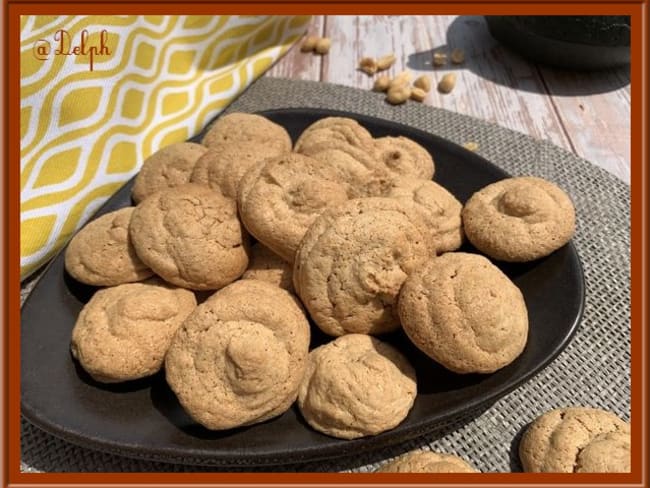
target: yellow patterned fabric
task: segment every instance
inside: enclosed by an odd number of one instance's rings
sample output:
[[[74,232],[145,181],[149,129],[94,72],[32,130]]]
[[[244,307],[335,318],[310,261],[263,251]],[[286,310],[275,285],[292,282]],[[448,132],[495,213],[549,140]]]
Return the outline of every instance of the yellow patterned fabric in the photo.
[[[163,146],[185,140],[198,132],[231,101],[287,51],[306,29],[310,17],[296,16],[23,16],[21,22],[21,279],[26,277],[52,256],[95,211],[109,197],[136,173],[145,158]]]

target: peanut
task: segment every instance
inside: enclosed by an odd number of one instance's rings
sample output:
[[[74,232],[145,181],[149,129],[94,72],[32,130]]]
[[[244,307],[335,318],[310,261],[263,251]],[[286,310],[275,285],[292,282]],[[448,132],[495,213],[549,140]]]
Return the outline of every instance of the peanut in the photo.
[[[394,63],[396,59],[396,58],[394,54],[389,54],[379,58],[377,61],[377,66],[378,70],[382,71],[387,69],[391,67]]]
[[[477,150],[479,146],[478,143],[471,141],[469,141],[465,143],[464,142],[463,147],[466,149],[470,151],[475,151]]]
[[[411,89],[407,84],[392,87],[388,90],[387,97],[388,102],[394,105],[400,104],[406,102],[409,98],[411,94]]]
[[[405,70],[396,75],[390,82],[389,89],[391,89],[394,87],[398,87],[403,85],[407,85],[411,79],[412,75],[409,71]]]
[[[417,87],[413,87],[411,91],[410,98],[415,101],[422,102],[426,97],[427,92],[421,88]]]
[[[384,92],[388,90],[391,81],[389,77],[385,75],[381,76],[379,76],[375,81],[373,87],[373,91],[382,92]]]
[[[375,59],[369,57],[365,57],[360,60],[359,65],[359,69],[369,75],[372,75],[376,73],[378,69],[377,63]]]
[[[430,92],[431,86],[431,81],[429,77],[425,75],[422,75],[415,80],[413,84],[416,87],[422,90],[426,93]]]
[[[464,62],[465,58],[465,54],[463,50],[459,48],[456,48],[451,52],[450,57],[452,63],[457,64],[461,64]]]
[[[432,64],[435,66],[442,66],[446,64],[447,62],[447,56],[445,53],[435,52],[432,59]]]
[[[326,54],[329,52],[331,45],[331,41],[329,38],[325,37],[323,38],[319,38],[316,43],[315,48],[315,52],[319,54]]]
[[[442,93],[450,93],[454,89],[456,82],[456,73],[449,73],[444,75],[438,84],[438,91]]]
[[[308,36],[304,41],[300,48],[301,53],[302,52],[312,52],[314,49],[316,45],[319,38],[316,36]]]

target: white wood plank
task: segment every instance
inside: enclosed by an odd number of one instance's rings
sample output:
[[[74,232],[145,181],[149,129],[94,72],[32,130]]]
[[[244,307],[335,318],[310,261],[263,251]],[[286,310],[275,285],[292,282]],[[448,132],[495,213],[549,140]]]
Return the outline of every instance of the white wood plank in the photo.
[[[265,76],[317,81],[320,80],[321,72],[322,56],[300,52],[301,39],[288,51],[286,55],[277,62],[266,74]],[[306,36],[311,35],[323,36],[325,18],[322,16],[313,16],[312,21],[307,32]]]
[[[631,122],[631,109],[629,87],[629,77],[624,70],[612,70],[590,73],[578,73],[541,68],[541,72],[551,94],[552,98],[576,153],[591,162],[604,168],[628,183],[630,179]]]

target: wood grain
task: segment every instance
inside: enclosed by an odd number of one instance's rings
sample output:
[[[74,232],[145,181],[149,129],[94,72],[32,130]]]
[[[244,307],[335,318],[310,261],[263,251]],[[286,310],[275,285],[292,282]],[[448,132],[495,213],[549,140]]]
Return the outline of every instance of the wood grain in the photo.
[[[629,72],[625,70],[611,70],[593,73],[577,73],[541,68],[541,72],[548,87],[551,97],[576,154],[604,168],[623,179],[626,183],[630,183],[631,117],[631,109],[629,87]]]
[[[425,75],[431,77],[433,88],[423,103],[483,119],[558,145],[606,169],[629,183],[630,151],[630,102],[629,75],[620,70],[597,73],[574,73],[539,67],[499,44],[489,33],[482,16],[315,16],[309,32],[330,37],[332,41],[331,53],[322,57],[301,53],[296,45],[267,75],[272,76],[329,82],[370,90],[375,79],[358,70],[358,61],[365,56],[378,57],[392,52],[397,58],[395,65],[385,73],[392,76],[407,68],[415,77]],[[431,63],[433,52],[450,52],[455,47],[465,51],[465,62],[460,65],[449,64],[435,68]],[[456,88],[449,94],[441,94],[435,88],[442,76],[453,71],[457,77]]]
[[[321,74],[322,56],[311,53],[304,53],[300,51],[300,47],[304,38],[294,45],[281,60],[280,60],[267,72],[266,76],[306,80],[319,81]],[[324,28],[325,16],[313,16],[311,24],[305,36],[311,35],[322,36],[324,32]]]

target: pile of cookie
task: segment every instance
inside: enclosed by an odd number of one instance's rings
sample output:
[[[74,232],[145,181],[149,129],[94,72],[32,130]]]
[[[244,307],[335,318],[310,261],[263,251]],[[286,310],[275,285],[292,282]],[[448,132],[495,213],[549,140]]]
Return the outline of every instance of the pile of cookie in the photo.
[[[511,363],[524,351],[529,333],[526,304],[518,287],[487,258],[518,263],[544,257],[567,243],[575,230],[575,213],[569,197],[556,185],[536,177],[509,178],[480,189],[464,206],[434,179],[435,161],[424,147],[403,136],[375,138],[355,120],[341,117],[322,118],[304,130],[294,145],[286,129],[259,115],[234,113],[220,117],[208,130],[201,144],[179,143],[164,148],[147,158],[135,180],[132,195],[135,206],[108,213],[86,225],[71,241],[64,256],[67,272],[79,281],[101,287],[84,307],[72,332],[71,354],[96,381],[109,383],[140,379],[164,368],[166,380],[187,413],[205,428],[217,430],[255,424],[279,415],[296,403],[308,425],[321,432],[345,440],[375,435],[398,426],[407,416],[417,395],[417,378],[409,359],[381,336],[401,327],[416,346],[436,362],[455,373],[491,373]],[[333,340],[310,351],[310,320]],[[484,255],[457,251],[466,238]],[[449,470],[467,463],[435,458]],[[197,305],[197,291],[213,293]]]

